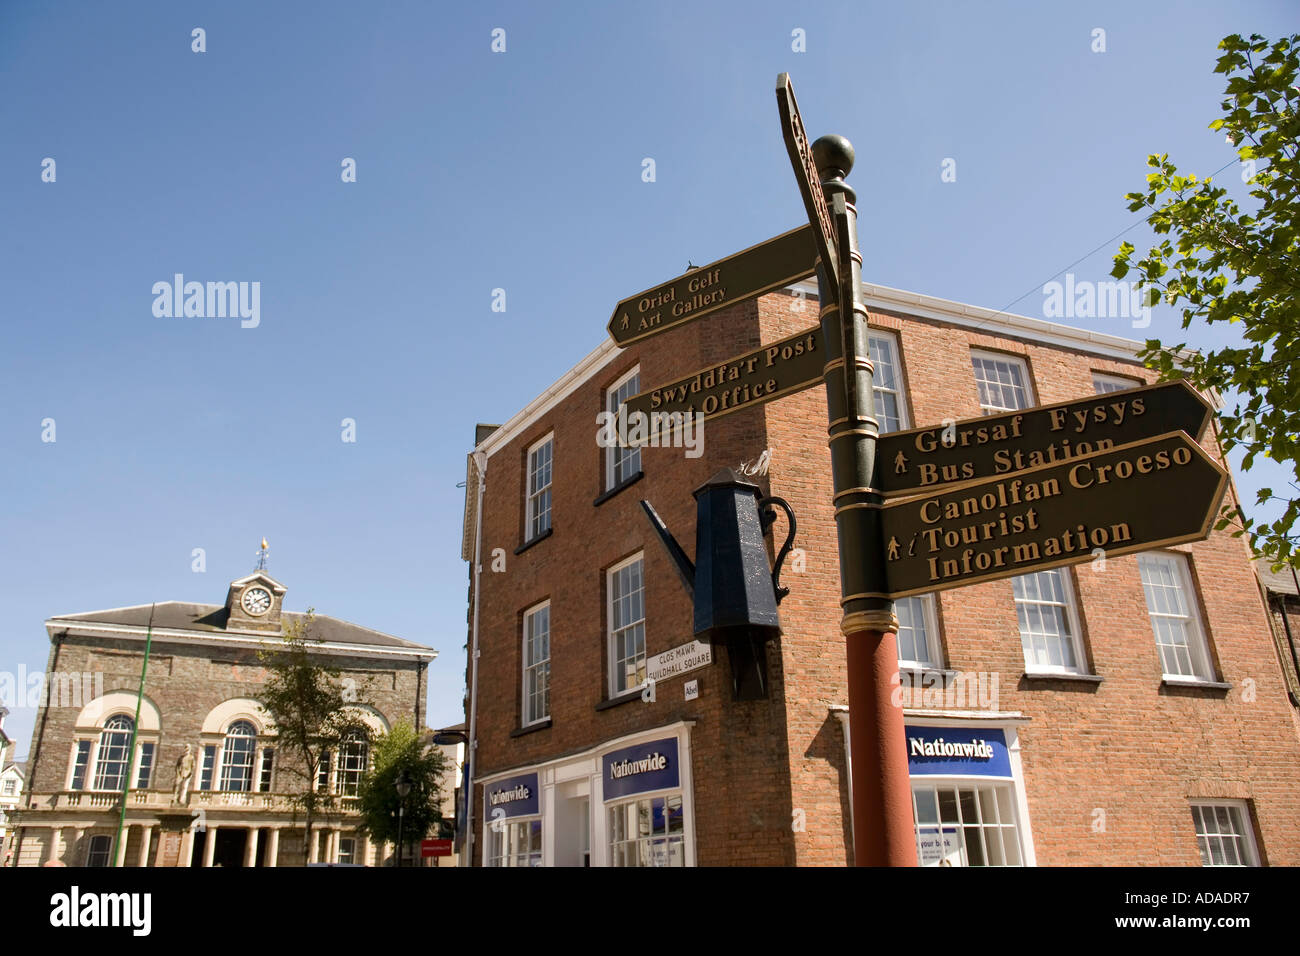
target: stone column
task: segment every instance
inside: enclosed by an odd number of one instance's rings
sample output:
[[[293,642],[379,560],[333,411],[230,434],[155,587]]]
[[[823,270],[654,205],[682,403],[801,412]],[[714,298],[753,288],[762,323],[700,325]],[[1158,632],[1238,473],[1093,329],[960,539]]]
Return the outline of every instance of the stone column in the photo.
[[[152,840],[153,828],[148,825],[141,825],[141,843],[138,861],[138,866],[142,868],[149,866],[149,853]]]
[[[124,824],[121,829],[121,833],[120,837],[117,841],[116,854],[116,858],[113,865],[120,868],[124,866],[131,827],[130,825]]]
[[[318,827],[312,830],[310,844],[307,848],[307,859],[308,863],[314,863],[319,862],[319,857],[320,831]]]
[[[244,867],[251,868],[256,865],[256,854],[258,838],[260,830],[256,827],[249,827],[246,842],[244,858]]]
[[[195,831],[192,825],[182,832],[181,844],[179,854],[178,867],[192,867],[192,861]]]
[[[368,867],[375,867],[375,846],[373,841],[370,837],[366,837],[364,841],[364,854],[362,862]]]
[[[265,858],[265,866],[270,867],[276,867],[278,864],[278,848],[280,832],[280,827],[271,827],[268,831],[268,840]]]
[[[204,850],[202,867],[208,868],[212,867],[214,862],[215,844],[219,827],[208,823],[205,838]]]
[[[83,866],[87,861],[80,859],[83,840],[84,840],[85,828],[73,828],[73,837],[71,845],[65,848],[64,854],[70,858],[64,862],[69,866]]]

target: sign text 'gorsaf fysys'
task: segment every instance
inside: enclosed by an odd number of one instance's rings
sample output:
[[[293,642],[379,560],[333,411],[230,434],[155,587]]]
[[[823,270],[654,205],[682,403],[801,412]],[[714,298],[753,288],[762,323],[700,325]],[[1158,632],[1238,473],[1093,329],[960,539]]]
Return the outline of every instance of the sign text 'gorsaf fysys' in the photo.
[[[884,506],[882,520],[889,596],[899,597],[1028,573],[1091,559],[1097,550],[1110,557],[1205,537],[1226,485],[1226,472],[1181,431],[1022,471],[1013,476],[959,484],[939,493]]]
[[[1067,402],[881,435],[877,453],[878,485],[885,496],[905,494],[967,480],[985,478],[1059,462],[1153,436],[1181,430],[1198,439],[1213,410],[1187,383],[1178,381],[1152,386],[1146,386]]]

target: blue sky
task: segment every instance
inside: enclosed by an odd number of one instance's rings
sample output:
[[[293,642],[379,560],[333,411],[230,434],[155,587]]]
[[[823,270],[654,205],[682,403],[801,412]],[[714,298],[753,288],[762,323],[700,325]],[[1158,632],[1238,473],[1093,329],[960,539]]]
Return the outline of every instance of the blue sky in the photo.
[[[41,623],[51,615],[162,600],[222,602],[228,582],[250,570],[263,534],[290,610],[316,610],[436,647],[428,712],[434,725],[461,720],[467,569],[459,556],[465,464],[476,422],[503,422],[600,342],[612,304],[626,295],[803,223],[804,215],[782,142],[773,91],[777,73],[790,71],[811,136],[838,131],[853,140],[867,281],[1042,317],[1045,281],[1136,220],[1122,196],[1144,184],[1146,154],[1167,151],[1183,170],[1209,174],[1234,156],[1207,124],[1217,116],[1223,81],[1211,72],[1222,35],[1294,32],[1300,19],[1288,2],[1149,4],[791,3],[43,3],[8,0],[0,6],[0,263],[0,541],[0,670],[43,669],[49,645]],[[153,286],[178,272],[192,280],[260,282],[260,320],[155,317]],[[1125,318],[1071,321],[1125,337],[1182,339],[1174,313],[1158,309],[1150,329],[1133,330]],[[1116,242],[1070,268],[1077,280],[1106,280]],[[36,713],[18,708],[5,726],[26,753]],[[1238,482],[1247,501],[1260,484],[1285,485],[1277,471],[1258,468]],[[357,182],[340,181],[343,158],[356,159]],[[505,29],[506,52],[490,51],[492,29]],[[943,159],[956,159],[957,181],[941,182]],[[206,53],[191,51],[193,28],[206,30]],[[191,571],[193,548],[206,550],[206,573]],[[356,442],[341,441],[342,419],[356,420]],[[41,182],[44,158],[56,160],[56,182]],[[506,289],[506,312],[491,311],[494,288]],[[807,52],[792,52],[792,30],[805,30]],[[1094,28],[1106,30],[1106,52],[1092,52]],[[656,181],[641,181],[645,157],[655,159]],[[41,441],[45,418],[55,419],[56,442]],[[1201,330],[1190,341],[1204,347],[1222,340]],[[1245,194],[1234,166],[1223,180]],[[1144,249],[1145,227],[1126,236]]]

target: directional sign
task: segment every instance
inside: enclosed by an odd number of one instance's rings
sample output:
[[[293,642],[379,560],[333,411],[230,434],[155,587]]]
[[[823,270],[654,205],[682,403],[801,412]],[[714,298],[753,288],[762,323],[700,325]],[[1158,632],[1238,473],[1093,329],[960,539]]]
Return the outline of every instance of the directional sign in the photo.
[[[608,325],[610,336],[621,347],[769,291],[786,286],[812,275],[817,253],[812,226],[803,226],[705,266],[700,267],[618,303]]]
[[[782,132],[810,222],[814,226],[818,252],[833,286],[838,288],[839,272],[836,233],[821,185],[821,180],[788,74],[782,73],[778,76],[776,92],[782,123]]]
[[[636,412],[648,416],[649,435],[663,430],[655,425],[655,414],[667,427],[674,412],[689,415],[702,414],[707,420],[770,401],[822,383],[826,358],[820,326],[814,326],[787,338],[715,364],[686,377],[633,396],[624,404],[629,421]]]
[[[987,480],[961,483],[941,492],[885,505],[881,514],[889,597],[897,598],[1025,574],[1094,559],[1098,553],[1109,558],[1207,537],[1227,483],[1227,474],[1187,433],[1175,432]]]
[[[1184,381],[1178,381],[1091,396],[1078,400],[882,435],[877,446],[877,488],[887,497],[938,489],[955,482],[1009,474],[1030,467],[1057,462],[1172,431],[1185,431],[1198,441],[1212,414],[1212,407]]]

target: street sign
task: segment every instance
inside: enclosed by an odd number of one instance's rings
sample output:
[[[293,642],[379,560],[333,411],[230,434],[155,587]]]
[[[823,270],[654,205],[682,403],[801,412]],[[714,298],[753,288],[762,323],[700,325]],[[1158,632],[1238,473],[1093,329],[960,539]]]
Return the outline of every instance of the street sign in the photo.
[[[629,419],[636,412],[646,414],[651,435],[664,429],[655,426],[654,414],[660,413],[662,422],[669,423],[671,413],[702,414],[707,420],[770,401],[822,383],[826,358],[820,326],[814,326],[794,335],[716,364],[686,377],[633,396],[624,404]]]
[[[831,215],[822,189],[820,177],[788,74],[782,73],[778,75],[776,92],[782,124],[782,132],[810,222],[814,227],[818,253],[831,280],[832,287],[838,287],[839,267],[836,234]]]
[[[452,839],[438,839],[426,839],[421,841],[421,858],[428,858],[450,856],[452,852]]]
[[[1227,483],[1227,474],[1187,433],[1175,432],[986,480],[960,483],[937,493],[883,506],[882,524],[889,598],[898,598],[1035,572],[1103,557],[1109,558],[1207,537]]]
[[[709,665],[713,662],[711,642],[695,640],[688,643],[680,645],[660,654],[651,656],[646,659],[648,680],[657,682],[687,673]]]
[[[881,435],[876,450],[876,485],[884,497],[937,490],[952,483],[1009,474],[1174,431],[1184,431],[1198,441],[1212,414],[1212,407],[1193,389],[1182,380],[1091,396],[1077,400]]]
[[[689,271],[667,282],[621,301],[615,308],[607,327],[611,337],[621,347],[772,290],[786,286],[812,275],[817,251],[812,226],[803,226],[707,265]]]

